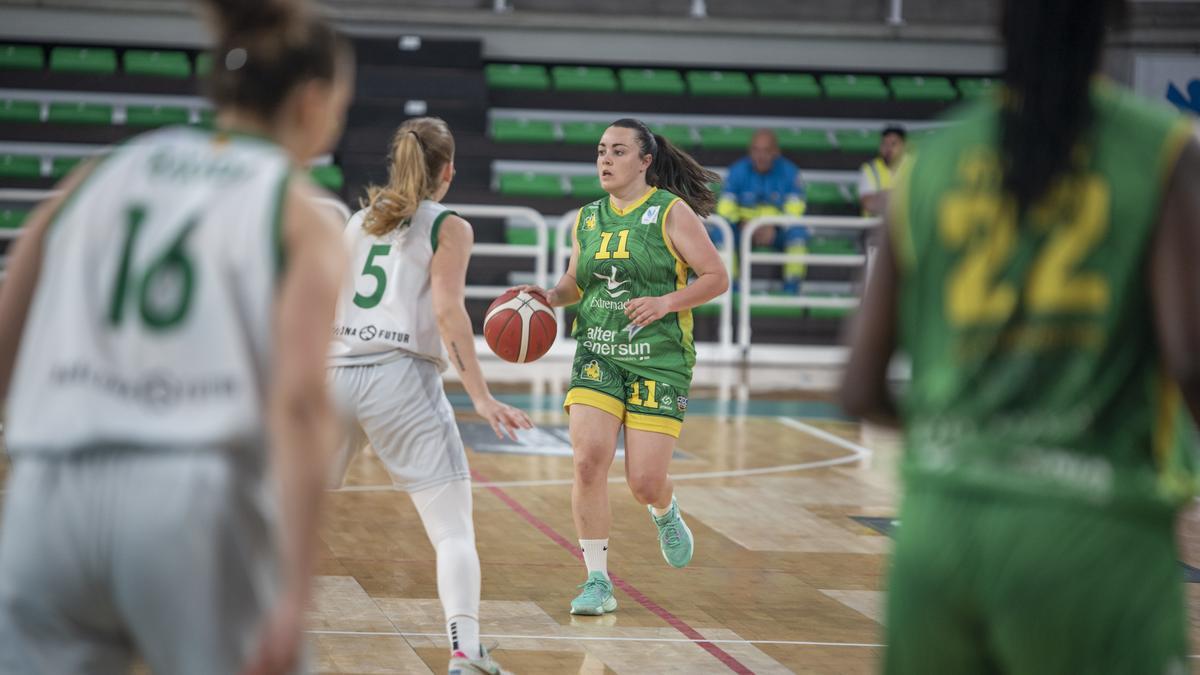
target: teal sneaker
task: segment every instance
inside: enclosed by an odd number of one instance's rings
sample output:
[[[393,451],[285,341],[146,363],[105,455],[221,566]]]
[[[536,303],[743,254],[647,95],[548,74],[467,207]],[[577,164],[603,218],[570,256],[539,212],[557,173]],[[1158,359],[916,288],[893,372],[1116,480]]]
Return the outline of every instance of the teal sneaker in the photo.
[[[694,550],[694,540],[692,534],[686,525],[679,510],[676,499],[672,497],[669,513],[656,517],[651,506],[646,506],[658,530],[658,536],[663,557],[673,567],[682,568],[688,565],[692,558]]]
[[[588,579],[577,588],[583,589],[579,596],[574,599],[571,604],[571,614],[596,616],[615,611],[617,607],[617,603],[613,594],[613,587],[611,582],[603,572],[596,571],[589,574]]]

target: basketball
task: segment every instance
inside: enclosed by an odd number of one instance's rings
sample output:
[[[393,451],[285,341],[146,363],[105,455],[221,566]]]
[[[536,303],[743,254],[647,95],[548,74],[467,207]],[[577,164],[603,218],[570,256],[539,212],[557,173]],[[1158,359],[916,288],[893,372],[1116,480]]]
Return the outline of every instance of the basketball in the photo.
[[[488,346],[499,357],[509,362],[524,363],[535,361],[544,355],[554,342],[557,332],[557,322],[553,311],[544,295],[539,292],[507,291],[496,299],[489,307],[485,316],[483,332]]]

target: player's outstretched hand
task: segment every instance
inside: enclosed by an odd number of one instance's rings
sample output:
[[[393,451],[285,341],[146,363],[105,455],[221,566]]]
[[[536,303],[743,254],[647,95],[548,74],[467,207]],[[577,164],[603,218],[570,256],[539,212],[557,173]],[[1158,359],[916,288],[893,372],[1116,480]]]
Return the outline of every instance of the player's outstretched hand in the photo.
[[[512,406],[503,403],[491,397],[488,401],[476,406],[476,412],[488,422],[498,438],[510,437],[513,441],[517,441],[516,429],[533,429],[533,423],[525,412]]]
[[[640,327],[644,327],[663,317],[668,311],[667,302],[664,297],[642,297],[633,299],[627,302],[625,313],[632,323]]]
[[[290,600],[285,597],[273,610],[262,627],[258,643],[250,659],[242,671],[240,675],[282,675],[294,672],[298,664],[301,650],[304,614],[303,602]]]

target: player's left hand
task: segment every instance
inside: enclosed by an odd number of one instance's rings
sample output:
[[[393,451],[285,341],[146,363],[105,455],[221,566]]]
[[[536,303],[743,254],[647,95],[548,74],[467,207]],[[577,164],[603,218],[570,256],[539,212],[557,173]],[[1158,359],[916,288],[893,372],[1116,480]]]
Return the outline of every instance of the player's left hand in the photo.
[[[625,313],[632,323],[640,327],[644,327],[665,316],[669,311],[668,304],[664,297],[642,297],[633,299],[627,302]]]

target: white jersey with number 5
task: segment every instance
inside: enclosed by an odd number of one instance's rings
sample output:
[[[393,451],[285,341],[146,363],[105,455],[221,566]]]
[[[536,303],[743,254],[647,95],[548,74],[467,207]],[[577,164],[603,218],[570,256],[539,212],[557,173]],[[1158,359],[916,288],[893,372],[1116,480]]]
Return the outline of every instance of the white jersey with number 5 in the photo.
[[[6,438],[10,452],[58,452],[105,445],[189,448],[220,446],[263,447],[265,385],[268,370],[274,296],[282,251],[280,240],[281,209],[291,165],[283,150],[268,140],[179,127],[148,133],[122,146],[98,164],[57,213],[46,235],[38,284],[22,338],[8,404]]]
[[[346,226],[344,240],[351,255],[349,277],[343,285],[335,322],[330,365],[335,366],[351,366],[385,362],[402,353],[436,362],[443,370],[448,363],[432,304],[430,269],[439,227],[444,218],[453,213],[437,202],[423,200],[407,224],[381,237],[369,234],[363,227],[366,209],[354,214]]]

